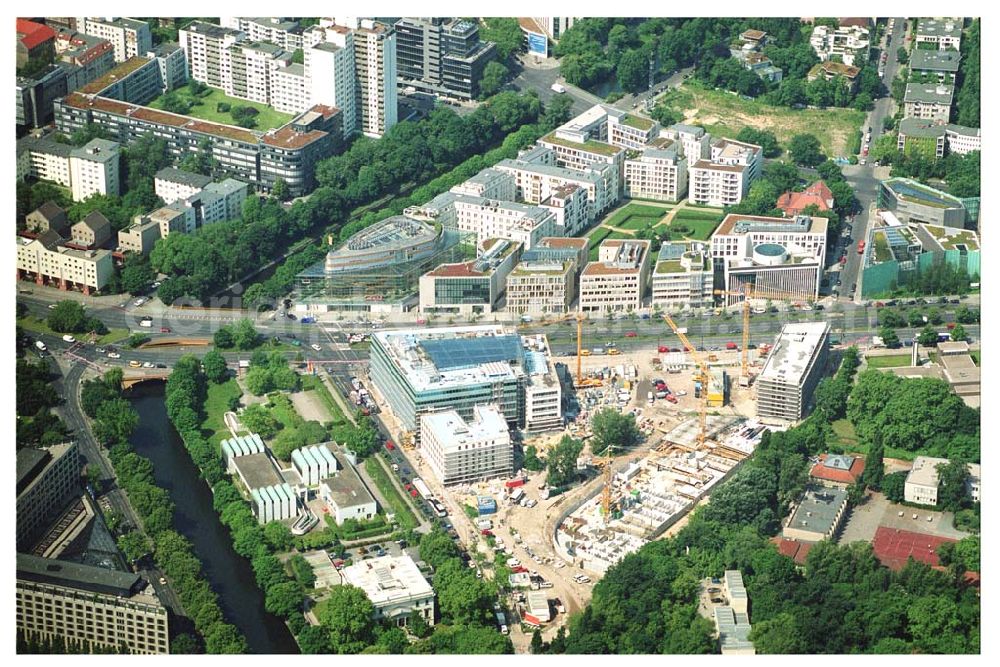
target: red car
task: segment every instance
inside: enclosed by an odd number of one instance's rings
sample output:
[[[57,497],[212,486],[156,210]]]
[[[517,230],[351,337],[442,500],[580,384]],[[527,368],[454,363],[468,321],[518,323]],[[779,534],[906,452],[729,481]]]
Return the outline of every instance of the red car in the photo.
[[[416,489],[410,489],[410,493],[411,497],[416,498],[418,495],[418,493]]]
[[[629,331],[625,332],[624,336],[628,338],[632,338],[637,337],[637,333],[634,331]]]
[[[946,328],[949,330],[954,329],[956,325],[954,322],[950,322],[946,324]]]
[[[171,333],[171,329],[168,327],[161,327],[160,329],[160,333]]]
[[[387,450],[391,451],[395,449],[394,444],[390,441],[386,441],[385,446]]]
[[[511,572],[516,573],[527,573],[528,571],[527,567],[522,566],[519,566],[512,568]]]
[[[486,536],[493,536],[493,532],[491,530],[487,529],[483,529],[482,531],[481,529],[481,535]]]
[[[658,353],[666,353],[671,350],[666,346],[661,346],[663,345],[659,346],[658,347]]]

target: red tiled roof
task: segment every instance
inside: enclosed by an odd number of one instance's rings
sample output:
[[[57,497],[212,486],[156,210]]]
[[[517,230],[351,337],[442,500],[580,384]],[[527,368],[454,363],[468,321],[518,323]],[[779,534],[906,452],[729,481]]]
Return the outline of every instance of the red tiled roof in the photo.
[[[832,468],[825,465],[827,454],[820,455],[820,462],[814,465],[810,472],[810,476],[818,479],[846,484],[851,484],[857,481],[861,476],[865,468],[865,460],[860,457],[854,457],[850,470],[844,470],[836,468]]]
[[[943,543],[954,542],[958,540],[926,534],[880,526],[877,530],[872,544],[875,556],[887,567],[897,571],[903,568],[911,556],[918,561],[934,567],[940,565],[936,550]]]
[[[779,537],[773,537],[770,541],[777,546],[779,552],[783,555],[792,558],[796,564],[800,565],[804,564],[807,556],[813,545],[812,543],[800,542],[796,540]]]
[[[436,277],[479,277],[485,275],[484,273],[473,269],[475,261],[453,264],[443,264],[428,272],[428,275]]]
[[[20,40],[25,47],[30,50],[49,40],[54,39],[56,34],[54,30],[46,25],[25,19],[18,18],[16,24],[16,34],[21,35]]]

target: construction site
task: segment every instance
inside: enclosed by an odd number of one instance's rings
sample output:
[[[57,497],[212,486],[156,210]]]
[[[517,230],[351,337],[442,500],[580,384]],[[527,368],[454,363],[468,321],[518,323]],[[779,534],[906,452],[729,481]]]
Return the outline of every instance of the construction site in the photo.
[[[612,473],[610,483],[593,496],[565,509],[565,517],[558,523],[554,537],[556,551],[566,560],[590,572],[603,573],[612,565],[650,541],[658,538],[689,511],[751,454],[766,428],[755,421],[736,416],[716,417],[707,418],[705,440],[701,440],[702,433],[698,419],[688,419],[666,434],[645,458],[630,463],[622,470]]]

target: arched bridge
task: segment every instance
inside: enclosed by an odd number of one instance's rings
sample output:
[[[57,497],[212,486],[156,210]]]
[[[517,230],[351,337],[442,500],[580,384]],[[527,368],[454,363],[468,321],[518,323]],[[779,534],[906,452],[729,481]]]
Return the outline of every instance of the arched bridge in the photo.
[[[126,372],[123,377],[122,385],[125,390],[143,382],[152,381],[165,381],[169,376],[172,369],[160,369],[150,370],[145,372],[134,370],[130,372]]]

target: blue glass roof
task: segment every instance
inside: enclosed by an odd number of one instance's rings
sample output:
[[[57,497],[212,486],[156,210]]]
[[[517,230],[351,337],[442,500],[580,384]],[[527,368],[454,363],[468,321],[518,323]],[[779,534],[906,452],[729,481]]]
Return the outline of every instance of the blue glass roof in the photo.
[[[523,359],[523,348],[519,335],[506,335],[504,336],[485,336],[473,338],[462,338],[431,340],[423,340],[420,344],[438,370],[443,371],[476,366],[486,363],[504,361],[521,364]]]

